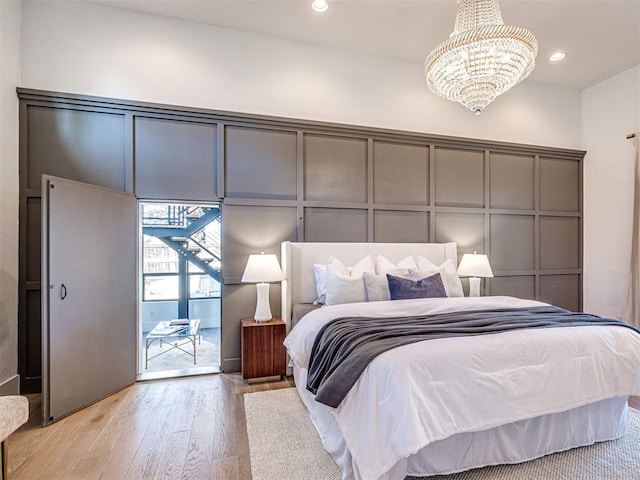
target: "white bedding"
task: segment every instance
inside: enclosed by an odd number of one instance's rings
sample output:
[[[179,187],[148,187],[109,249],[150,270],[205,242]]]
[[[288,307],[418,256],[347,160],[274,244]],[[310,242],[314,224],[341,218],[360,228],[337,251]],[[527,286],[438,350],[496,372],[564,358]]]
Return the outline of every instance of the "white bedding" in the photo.
[[[460,433],[482,431],[517,421],[565,411],[604,400],[640,393],[640,335],[624,327],[587,326],[582,327],[529,329],[472,337],[445,338],[412,344],[385,352],[371,363],[338,408],[322,407],[334,418],[350,454],[354,477],[369,480],[381,478],[399,462],[433,443]],[[452,311],[537,306],[544,303],[508,297],[456,298],[409,300],[339,305],[320,308],[306,315],[292,330],[284,342],[290,356],[299,368],[306,370],[314,339],[321,326],[334,318],[349,316],[383,317],[440,313]]]

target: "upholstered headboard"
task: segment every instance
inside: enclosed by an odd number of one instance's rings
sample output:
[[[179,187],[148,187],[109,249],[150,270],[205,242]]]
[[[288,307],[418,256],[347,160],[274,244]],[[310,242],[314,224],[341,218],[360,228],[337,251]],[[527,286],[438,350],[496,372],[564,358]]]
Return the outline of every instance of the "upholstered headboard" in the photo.
[[[282,317],[291,328],[291,315],[293,305],[299,303],[311,303],[317,298],[313,264],[326,264],[329,257],[333,256],[339,259],[347,265],[353,265],[369,253],[374,257],[379,254],[396,263],[407,256],[413,256],[416,260],[419,255],[438,265],[448,259],[453,259],[457,266],[457,243],[425,243],[421,244],[413,243],[326,243],[304,242],[283,242],[281,260],[284,277],[282,284]]]

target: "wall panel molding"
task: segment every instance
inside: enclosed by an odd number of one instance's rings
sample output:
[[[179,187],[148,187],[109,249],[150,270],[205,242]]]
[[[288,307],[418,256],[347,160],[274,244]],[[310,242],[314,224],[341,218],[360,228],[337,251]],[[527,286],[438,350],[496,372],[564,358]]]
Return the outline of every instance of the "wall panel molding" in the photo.
[[[138,197],[171,200],[221,202],[223,227],[222,364],[224,369],[240,366],[240,318],[251,317],[255,307],[255,289],[238,282],[248,255],[262,251],[280,252],[280,241],[312,241],[459,242],[458,255],[480,251],[489,254],[496,277],[483,282],[486,294],[505,294],[552,301],[566,308],[582,309],[582,174],[584,151],[421,133],[80,95],[19,88],[20,108],[20,240],[19,371],[25,391],[37,391],[40,369],[39,254],[39,188],[26,182],[33,168],[48,173],[60,167],[36,152],[48,151],[55,160],[77,150],[84,155],[74,155],[81,174],[97,183],[122,181],[115,187],[134,192]],[[76,122],[74,131],[107,124],[103,137],[75,139],[73,132],[52,134],[49,124],[59,128],[62,116],[93,119]],[[46,125],[30,120],[30,111],[47,111]],[[274,297],[273,314],[278,315],[279,300]],[[61,137],[71,144],[60,144]]]

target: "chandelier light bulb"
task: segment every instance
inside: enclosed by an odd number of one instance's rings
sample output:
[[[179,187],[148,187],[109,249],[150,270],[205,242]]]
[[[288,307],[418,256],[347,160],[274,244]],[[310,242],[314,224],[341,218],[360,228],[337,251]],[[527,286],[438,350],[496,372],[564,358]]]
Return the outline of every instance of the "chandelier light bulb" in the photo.
[[[313,0],[312,5],[313,10],[320,13],[325,12],[328,8],[328,4],[326,0]]]
[[[428,87],[434,93],[444,98],[459,102],[478,114],[497,97],[527,77],[533,70],[538,49],[537,40],[531,32],[523,28],[504,24],[497,0],[458,0],[458,9],[454,29],[447,40],[436,47],[426,59],[424,68]]]

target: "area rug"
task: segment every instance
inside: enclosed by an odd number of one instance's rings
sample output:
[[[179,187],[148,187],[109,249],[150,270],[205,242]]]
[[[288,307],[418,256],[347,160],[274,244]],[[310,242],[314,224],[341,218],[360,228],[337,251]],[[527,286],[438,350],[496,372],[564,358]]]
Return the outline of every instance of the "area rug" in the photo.
[[[325,450],[303,404],[294,388],[244,394],[244,398],[252,475],[252,480],[341,480],[340,470]],[[519,464],[480,468],[454,475],[426,477],[430,480],[640,480],[640,411],[630,409],[631,422],[625,436],[615,441],[605,442],[543,457],[539,459]],[[406,480],[416,480],[414,476]]]

